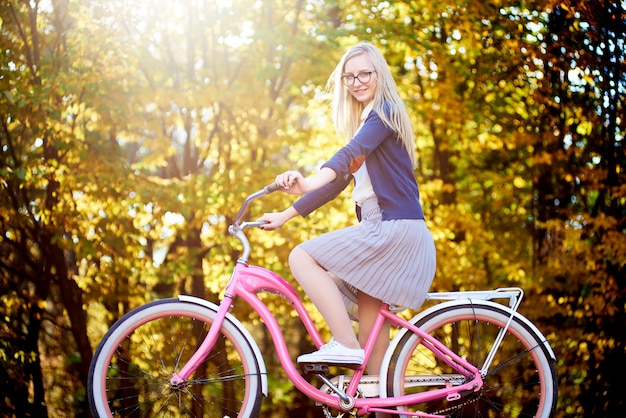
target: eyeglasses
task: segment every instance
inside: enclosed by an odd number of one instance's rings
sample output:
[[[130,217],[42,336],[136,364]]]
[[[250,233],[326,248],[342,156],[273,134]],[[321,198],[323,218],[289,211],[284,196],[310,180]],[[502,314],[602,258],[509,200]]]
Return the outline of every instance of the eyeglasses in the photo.
[[[344,84],[344,85],[349,86],[353,85],[356,79],[357,80],[358,79],[361,84],[365,84],[369,82],[371,79],[371,75],[375,72],[377,71],[374,71],[376,70],[370,71],[362,72],[356,75],[348,74],[343,75],[341,78]]]

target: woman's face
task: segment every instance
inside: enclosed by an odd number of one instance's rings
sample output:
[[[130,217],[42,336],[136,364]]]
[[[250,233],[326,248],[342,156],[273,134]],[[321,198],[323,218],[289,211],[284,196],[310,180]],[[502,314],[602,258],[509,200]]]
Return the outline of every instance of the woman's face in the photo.
[[[346,61],[342,79],[344,83],[353,97],[364,105],[368,104],[374,99],[374,95],[377,87],[377,75],[365,54],[361,54]]]

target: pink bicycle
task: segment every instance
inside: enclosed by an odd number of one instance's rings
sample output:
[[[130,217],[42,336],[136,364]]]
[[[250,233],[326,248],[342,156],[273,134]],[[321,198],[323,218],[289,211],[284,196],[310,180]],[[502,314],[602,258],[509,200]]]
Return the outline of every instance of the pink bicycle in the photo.
[[[276,187],[271,184],[246,199],[229,231],[244,247],[219,305],[197,297],[185,296],[151,302],[132,310],[115,323],[100,342],[90,367],[88,393],[92,413],[100,417],[258,417],[263,396],[268,394],[268,374],[261,351],[248,330],[229,312],[235,298],[241,298],[257,312],[271,335],[282,366],[295,387],[321,407],[325,417],[355,417],[379,411],[406,417],[551,417],[555,412],[557,400],[557,382],[554,354],[546,339],[530,321],[517,312],[523,296],[521,288],[511,288],[482,291],[430,293],[428,299],[440,301],[407,321],[386,303],[382,304],[374,327],[364,348],[366,362],[383,321],[388,321],[396,331],[385,356],[380,376],[366,375],[364,366],[350,370],[328,365],[304,365],[301,371],[292,359],[278,323],[258,294],[267,292],[282,296],[292,305],[315,345],[319,347],[324,343],[295,289],[281,277],[267,269],[247,264],[251,248],[244,229],[261,226],[260,222],[241,222],[251,201],[274,191]],[[311,384],[311,374],[320,379]],[[507,306],[494,300],[509,301]]]

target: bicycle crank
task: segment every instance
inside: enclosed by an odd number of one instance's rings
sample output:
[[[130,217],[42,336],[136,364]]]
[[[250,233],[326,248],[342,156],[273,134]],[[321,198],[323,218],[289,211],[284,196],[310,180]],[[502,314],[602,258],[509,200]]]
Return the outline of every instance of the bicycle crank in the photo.
[[[359,390],[356,391],[355,397],[346,396],[345,391],[348,387],[349,379],[344,380],[345,376],[339,376],[333,379],[332,381],[324,376],[318,375],[325,383],[320,389],[326,389],[326,393],[338,395],[340,398],[340,405],[343,410],[336,410],[324,405],[321,406],[325,418],[357,418],[356,414],[357,410],[354,407],[356,397],[357,398],[364,398],[363,393]]]

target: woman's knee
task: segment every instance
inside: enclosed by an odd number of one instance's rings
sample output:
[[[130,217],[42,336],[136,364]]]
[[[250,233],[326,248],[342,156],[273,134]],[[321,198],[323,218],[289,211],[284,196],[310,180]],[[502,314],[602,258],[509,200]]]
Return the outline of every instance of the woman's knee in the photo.
[[[294,266],[296,267],[300,264],[301,264],[305,254],[307,253],[298,247],[294,247],[296,248],[293,248],[289,255],[288,260],[290,268],[293,270]]]

